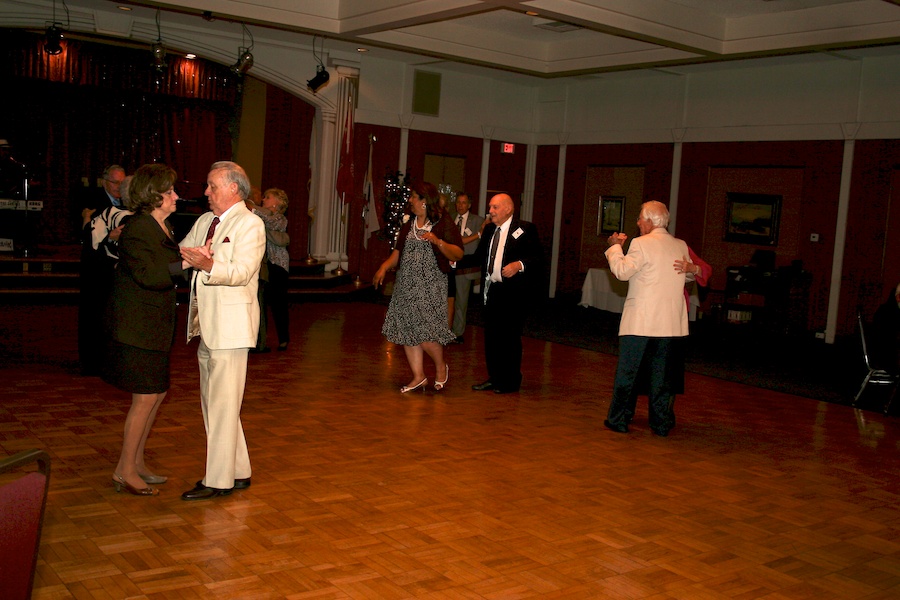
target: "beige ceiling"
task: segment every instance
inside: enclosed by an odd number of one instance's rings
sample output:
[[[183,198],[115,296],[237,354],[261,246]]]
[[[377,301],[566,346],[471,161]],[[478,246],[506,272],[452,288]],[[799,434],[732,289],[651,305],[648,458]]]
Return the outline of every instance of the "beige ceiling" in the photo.
[[[797,54],[873,46],[900,45],[900,0],[370,0],[138,0],[124,3],[156,7],[188,14],[211,13],[212,19],[239,21],[254,25],[307,34],[317,34],[367,48],[374,52],[386,49],[456,63],[482,66],[542,77],[556,77],[653,67],[669,67],[743,58]]]

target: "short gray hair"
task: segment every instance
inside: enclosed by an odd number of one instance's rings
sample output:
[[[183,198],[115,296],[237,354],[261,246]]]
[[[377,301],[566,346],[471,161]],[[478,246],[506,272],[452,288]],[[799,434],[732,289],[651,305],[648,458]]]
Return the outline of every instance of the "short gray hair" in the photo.
[[[250,197],[251,187],[249,179],[241,166],[231,161],[217,161],[211,166],[210,171],[222,170],[225,171],[225,181],[228,183],[235,183],[238,188],[238,192],[242,200],[246,200]]]
[[[642,206],[640,214],[641,218],[649,221],[653,224],[654,228],[667,228],[669,221],[669,213],[667,207],[662,203],[658,201],[646,201]]]
[[[104,180],[111,181],[110,178],[113,172],[117,171],[121,171],[125,176],[126,172],[125,168],[117,164],[113,164],[106,167],[103,172],[102,176]]]

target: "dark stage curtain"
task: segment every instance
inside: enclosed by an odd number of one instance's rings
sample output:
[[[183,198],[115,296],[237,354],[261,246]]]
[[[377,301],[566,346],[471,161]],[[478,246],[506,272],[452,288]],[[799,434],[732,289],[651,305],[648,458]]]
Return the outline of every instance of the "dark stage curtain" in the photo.
[[[171,165],[180,175],[176,190],[182,197],[202,199],[208,167],[215,161],[232,157],[231,134],[238,85],[226,67],[205,61],[170,57],[168,69],[161,75],[150,66],[151,52],[68,39],[63,52],[55,57],[42,52],[43,36],[8,29],[0,34],[0,75],[5,91],[0,97],[0,137],[11,141],[16,158],[27,165],[31,181],[30,198],[45,202],[34,237],[41,243],[71,243],[77,241],[81,197],[87,187],[94,187],[105,166],[116,162],[132,173],[141,164],[157,161]]]
[[[310,219],[308,215],[310,170],[309,165],[309,150],[315,113],[315,108],[304,101],[272,85],[268,85],[266,92],[267,109],[262,181],[264,188],[277,187],[285,190],[289,199],[287,216],[291,242],[289,249],[292,260],[307,257]]]

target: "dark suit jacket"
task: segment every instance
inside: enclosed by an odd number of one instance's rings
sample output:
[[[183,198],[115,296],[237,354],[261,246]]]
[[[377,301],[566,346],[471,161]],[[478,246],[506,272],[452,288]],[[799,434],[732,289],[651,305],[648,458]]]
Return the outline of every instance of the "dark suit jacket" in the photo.
[[[503,277],[503,283],[510,288],[507,292],[517,295],[525,295],[522,300],[532,300],[536,298],[543,279],[543,250],[539,240],[536,227],[530,222],[520,220],[513,217],[507,237],[502,258],[503,266],[520,260],[526,269],[511,278]],[[474,254],[464,256],[457,264],[457,268],[476,266],[483,268],[487,279],[491,274],[487,264],[489,257],[493,234],[497,226],[491,222],[485,228]],[[515,235],[518,230],[523,231],[519,236]]]
[[[92,187],[85,190],[81,199],[81,208],[89,208],[94,211],[91,218],[95,217],[106,208],[113,205],[108,194],[106,193],[105,188],[101,187]],[[79,220],[81,215],[79,214]]]
[[[132,216],[126,225],[119,240],[120,258],[115,270],[114,281],[107,322],[110,327],[113,339],[125,344],[149,350],[169,352],[174,340],[176,321],[176,295],[173,277],[182,276],[180,251],[176,243],[166,235],[152,216],[145,214]]]

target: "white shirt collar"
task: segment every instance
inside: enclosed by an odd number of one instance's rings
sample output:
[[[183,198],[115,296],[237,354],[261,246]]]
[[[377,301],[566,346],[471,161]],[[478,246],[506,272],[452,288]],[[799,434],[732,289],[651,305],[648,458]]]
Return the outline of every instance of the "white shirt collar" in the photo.
[[[235,208],[235,207],[241,204],[243,204],[243,202],[237,202],[230,207],[220,215],[219,216],[219,221],[221,222],[225,220],[231,211],[232,212]]]

